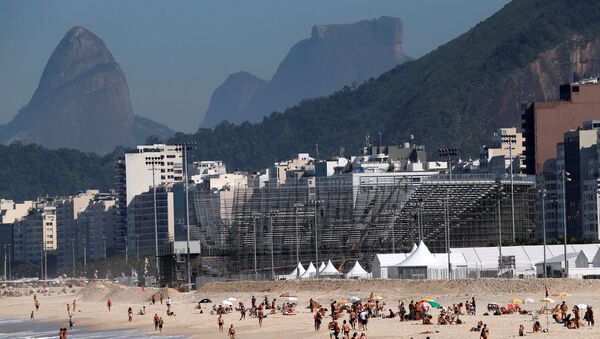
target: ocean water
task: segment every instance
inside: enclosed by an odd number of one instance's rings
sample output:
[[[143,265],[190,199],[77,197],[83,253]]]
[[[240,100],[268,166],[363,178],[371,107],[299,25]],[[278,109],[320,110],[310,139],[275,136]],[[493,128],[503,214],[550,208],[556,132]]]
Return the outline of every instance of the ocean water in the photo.
[[[59,327],[65,327],[65,324],[45,321],[39,318],[35,320],[23,319],[0,319],[0,338],[23,339],[40,339],[51,338],[53,339],[58,338]],[[121,339],[132,338],[130,339],[158,338],[159,336],[153,331],[145,333],[140,331],[130,330],[95,331],[84,328],[76,327],[72,330],[68,330],[68,338],[82,338],[91,339],[100,338],[104,339],[108,338]],[[176,336],[160,335],[160,338],[175,339],[182,339],[186,337]]]

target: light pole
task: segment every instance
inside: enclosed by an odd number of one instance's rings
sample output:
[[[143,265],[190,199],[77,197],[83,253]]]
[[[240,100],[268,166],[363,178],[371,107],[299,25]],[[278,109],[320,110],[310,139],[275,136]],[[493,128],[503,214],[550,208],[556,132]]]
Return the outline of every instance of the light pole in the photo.
[[[545,200],[547,192],[546,188],[544,187],[543,187],[538,190],[538,194],[541,199],[542,209],[542,215],[543,237],[543,245],[544,249],[543,254],[543,260],[544,264],[543,271],[543,277],[547,279],[547,269],[546,248],[546,229],[545,208]]]
[[[496,183],[497,197],[497,202],[498,224],[498,230],[499,244],[498,242],[499,250],[499,270],[501,274],[504,264],[503,266],[502,245],[502,229],[501,206],[501,202],[504,196],[504,194],[502,184],[500,180],[499,179]]]
[[[513,172],[514,174],[513,165],[513,161],[512,152],[513,146],[516,142],[516,135],[512,134],[506,134],[501,136],[501,141],[508,144],[510,164],[510,175],[511,197],[511,202],[512,224],[512,239],[513,245],[516,241],[515,215],[514,198],[514,191]]]
[[[106,249],[106,237],[104,236],[102,237],[103,243],[103,252],[104,260],[106,263],[107,258]]]
[[[563,269],[563,277],[567,277],[569,267],[567,259],[567,220],[566,216],[567,212],[566,195],[566,182],[571,182],[570,173],[565,170],[561,170],[559,174],[562,182],[563,207],[563,215],[564,237],[564,256],[565,266]]]
[[[273,280],[275,279],[274,260],[274,237],[273,216],[280,211],[276,209],[271,209],[266,212],[269,214],[270,233],[271,253],[270,252],[271,260],[271,276]]]
[[[300,262],[299,255],[299,239],[298,218],[298,209],[305,206],[304,205],[303,203],[296,203],[294,204],[295,212],[295,222],[296,242],[296,273],[297,279],[299,279],[300,275],[300,270],[299,272],[298,266]]]
[[[448,266],[448,279],[451,279],[452,271],[451,263],[450,246],[450,229],[449,208],[449,189],[447,189],[446,192],[445,208],[446,230],[446,247]]]
[[[452,148],[441,149],[437,150],[440,157],[446,159],[447,161],[448,171],[449,177],[449,181],[452,181],[452,168],[451,164],[452,158],[457,156],[459,151],[455,148],[451,147]]]
[[[179,148],[176,150],[181,150],[183,153],[183,159],[184,181],[184,185],[186,213],[186,220],[187,236],[186,240],[187,254],[187,278],[190,291],[192,287],[191,278],[191,264],[190,241],[190,234],[189,211],[189,185],[187,157],[187,151],[193,149],[195,144],[196,143],[188,143],[178,144]]]
[[[83,258],[84,276],[86,276],[87,270],[87,251],[86,244],[86,240],[84,237],[83,242]]]
[[[158,165],[164,166],[164,161],[163,163],[164,156],[155,156],[151,157],[146,157],[146,165],[151,166],[152,174],[153,199],[154,218],[155,238],[155,253],[156,275],[156,281],[160,284],[160,272],[158,250],[158,234],[157,211],[156,193],[155,176],[155,166]]]
[[[4,249],[4,276],[3,276],[5,281],[8,280],[7,263],[7,244],[3,245]]]
[[[128,237],[126,236],[124,236],[125,250],[125,255],[126,263],[128,263]]]
[[[257,244],[256,227],[256,223],[259,218],[256,214],[253,218],[253,234],[254,238],[253,240],[253,244],[254,250],[253,248],[254,264],[255,280],[258,280],[257,258]]]
[[[324,203],[322,202],[324,201],[315,199],[314,201],[313,199],[314,205],[314,218],[315,238],[315,261],[318,266],[319,261],[318,258],[318,204]],[[319,271],[317,268],[316,277],[319,278]]]
[[[11,248],[12,244],[7,244],[4,246],[8,247],[8,274],[9,280],[12,280],[12,257]]]

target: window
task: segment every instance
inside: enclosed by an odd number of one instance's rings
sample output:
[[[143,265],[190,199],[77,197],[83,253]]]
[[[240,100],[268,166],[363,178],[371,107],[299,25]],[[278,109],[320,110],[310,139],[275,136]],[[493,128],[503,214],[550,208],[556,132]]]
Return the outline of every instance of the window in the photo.
[[[177,156],[173,155],[167,155],[167,158],[174,158]]]

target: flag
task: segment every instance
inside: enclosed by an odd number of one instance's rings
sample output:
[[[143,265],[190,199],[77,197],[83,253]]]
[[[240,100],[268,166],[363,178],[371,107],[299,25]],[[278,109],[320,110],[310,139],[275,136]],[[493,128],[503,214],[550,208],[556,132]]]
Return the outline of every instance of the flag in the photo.
[[[545,297],[549,297],[549,291],[548,290],[547,285],[545,285]]]
[[[145,287],[142,283],[141,288],[141,292],[144,293],[145,291]]]

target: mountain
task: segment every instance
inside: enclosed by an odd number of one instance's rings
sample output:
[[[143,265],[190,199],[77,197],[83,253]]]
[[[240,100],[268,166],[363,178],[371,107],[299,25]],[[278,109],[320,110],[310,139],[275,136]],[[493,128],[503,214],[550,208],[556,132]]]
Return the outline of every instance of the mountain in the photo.
[[[404,63],[374,79],[369,80],[355,89],[347,87],[329,96],[305,101],[281,113],[273,113],[259,124],[244,123],[238,126],[225,122],[212,129],[200,129],[193,135],[178,134],[170,141],[195,140],[197,144],[196,156],[205,159],[223,159],[232,168],[258,169],[302,151],[314,152],[317,143],[321,155],[337,154],[340,147],[353,152],[359,151],[364,134],[382,132],[384,143],[399,143],[414,135],[416,142],[425,144],[431,154],[441,146],[454,146],[460,149],[462,156],[477,155],[479,146],[486,143],[495,128],[509,126],[520,126],[521,102],[543,99],[548,95],[556,99],[558,84],[599,73],[600,60],[600,2],[591,0],[564,1],[560,0],[517,0],[508,4],[492,16],[458,37],[417,60]]]
[[[404,54],[401,47],[403,40],[403,24],[400,18],[388,17],[382,17],[372,20],[366,20],[351,24],[313,26],[310,38],[301,41],[294,45],[281,63],[270,81],[266,81],[246,72],[239,72],[231,75],[214,91],[202,127],[213,127],[221,121],[226,120],[238,124],[244,121],[257,122],[272,111],[281,110],[299,103],[301,100],[330,94],[346,85],[357,84],[391,69],[395,66],[411,59]]]
[[[65,147],[104,154],[110,152],[117,146],[134,146],[143,133],[145,137],[154,134],[163,134],[167,127],[159,124],[149,124],[147,119],[136,119],[134,116],[125,75],[102,40],[97,36],[83,27],[73,27],[60,42],[52,54],[44,70],[37,88],[30,102],[20,110],[13,120],[0,128],[0,141],[4,143],[18,142],[25,143],[36,143],[52,148]],[[142,126],[136,126],[136,121],[142,121]]]

